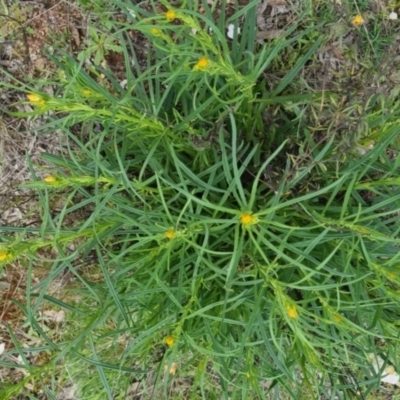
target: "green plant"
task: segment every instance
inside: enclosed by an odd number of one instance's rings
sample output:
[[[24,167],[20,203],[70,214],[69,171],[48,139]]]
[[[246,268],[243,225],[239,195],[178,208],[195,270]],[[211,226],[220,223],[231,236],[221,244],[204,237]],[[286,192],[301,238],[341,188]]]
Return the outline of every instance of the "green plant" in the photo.
[[[0,6],[0,20],[1,24],[0,31],[0,40],[7,39],[13,39],[13,40],[17,37],[16,33],[21,29],[21,25],[28,17],[28,15],[31,10],[31,6],[21,7],[20,8],[20,4],[13,4],[9,6],[3,1],[1,1]]]
[[[94,27],[89,27],[89,34],[90,38],[85,49],[78,54],[78,60],[82,61],[94,55],[93,61],[95,65],[99,65],[104,58],[107,53],[111,51],[116,52],[122,52],[122,47],[116,44],[115,39],[113,36],[107,33],[100,33],[100,36],[97,31]]]
[[[52,112],[44,129],[55,126],[69,136],[70,156],[43,156],[54,168],[23,187],[37,189],[41,199],[42,229],[27,229],[1,247],[6,261],[18,257],[34,260],[37,250],[50,247],[58,253],[46,278],[39,284],[27,281],[27,305],[20,304],[29,322],[44,340],[40,349],[51,352],[53,366],[62,362],[69,374],[82,378],[81,398],[125,398],[134,377],[145,394],[167,399],[175,374],[192,379],[186,398],[267,398],[286,391],[292,398],[332,396],[361,391],[365,396],[378,385],[380,376],[369,366],[367,354],[383,352],[395,364],[399,309],[399,229],[396,224],[400,198],[397,160],[386,155],[384,149],[398,150],[398,127],[393,123],[398,111],[384,112],[375,104],[370,104],[363,140],[375,141],[373,148],[361,155],[356,146],[360,139],[350,141],[348,155],[341,154],[344,141],[330,130],[324,135],[309,130],[303,111],[319,102],[317,94],[293,94],[298,74],[322,42],[305,40],[316,25],[298,33],[291,27],[282,38],[260,47],[253,39],[257,0],[230,17],[213,23],[212,8],[204,3],[205,15],[199,14],[190,1],[185,8],[158,14],[118,2],[129,20],[115,34],[126,60],[126,86],[122,86],[111,72],[100,68],[100,55],[90,75],[73,57],[63,54],[53,61],[64,74],[58,84],[60,96],[52,97],[31,89],[28,99],[37,115]],[[66,310],[71,328],[59,341],[49,337],[37,317],[40,308],[50,304]],[[289,73],[270,91],[263,72],[282,51],[302,39]],[[65,302],[48,293],[51,282],[67,269],[80,284],[68,289],[71,301]],[[136,31],[152,42],[146,67],[142,69],[143,54],[136,53],[127,33],[132,21]],[[224,34],[226,22],[237,22],[247,12],[241,35],[229,44]],[[96,268],[88,270],[81,264],[91,255],[96,261]],[[52,216],[52,201],[64,200],[60,212]],[[386,341],[382,350],[376,345],[377,338]],[[73,134],[70,128],[79,126],[82,134]],[[273,116],[268,124],[264,112]]]

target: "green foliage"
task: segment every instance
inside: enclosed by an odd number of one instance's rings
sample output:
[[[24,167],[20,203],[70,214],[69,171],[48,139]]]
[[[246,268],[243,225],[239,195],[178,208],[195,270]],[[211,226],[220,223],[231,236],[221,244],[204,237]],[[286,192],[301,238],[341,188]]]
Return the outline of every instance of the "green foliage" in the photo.
[[[38,91],[29,99],[37,114],[51,113],[43,130],[56,127],[69,136],[69,156],[43,156],[54,167],[45,179],[27,183],[26,188],[36,188],[41,198],[42,229],[17,231],[17,239],[2,247],[7,257],[35,259],[37,250],[50,247],[58,253],[43,283],[28,282],[27,304],[23,307],[27,320],[45,341],[41,348],[51,352],[53,366],[62,361],[67,373],[81,380],[81,398],[126,398],[133,376],[146,394],[156,390],[157,398],[167,398],[174,381],[173,365],[179,376],[190,378],[192,383],[183,395],[189,398],[267,398],[283,392],[298,400],[307,390],[307,398],[348,394],[361,390],[366,395],[379,384],[379,376],[369,367],[367,353],[378,353],[377,338],[385,342],[384,352],[395,362],[399,313],[399,230],[397,222],[400,203],[398,161],[388,156],[385,149],[398,150],[399,127],[393,123],[398,108],[394,102],[388,111],[380,109],[378,100],[371,104],[363,125],[363,136],[346,141],[348,151],[343,155],[344,138],[330,130],[322,134],[309,128],[304,111],[319,109],[319,95],[294,93],[300,72],[322,43],[312,32],[318,25],[296,32],[296,25],[278,39],[264,45],[257,44],[252,33],[258,0],[249,3],[242,35],[228,43],[224,33],[226,22],[238,22],[244,11],[213,23],[212,10],[204,1],[205,15],[199,14],[190,2],[186,9],[172,10],[175,14],[158,14],[118,1],[127,19],[110,39],[91,30],[94,43],[86,52],[95,54],[94,68],[89,74],[80,63],[64,53],[53,60],[63,74],[57,83],[60,95],[52,97]],[[67,311],[69,330],[59,342],[49,337],[38,320],[38,310],[46,303]],[[265,68],[274,67],[276,58],[296,44],[297,52],[291,60],[290,70],[272,90],[266,90]],[[127,81],[123,86],[111,71],[98,66],[107,49],[123,51]],[[67,270],[76,278],[77,286],[70,288],[69,303],[47,294],[52,281]],[[142,67],[143,53],[137,53],[128,33],[133,23],[135,32],[150,40],[146,67]],[[64,204],[55,216],[52,211],[53,200],[62,198]],[[84,266],[89,256],[97,260],[94,270]],[[373,148],[363,152],[358,147],[373,141]]]
[[[78,60],[82,61],[93,56],[94,58],[93,60],[95,65],[100,65],[101,61],[103,61],[105,56],[111,51],[116,52],[122,52],[122,47],[116,44],[113,36],[106,33],[98,33],[96,29],[92,27],[89,27],[89,32],[90,38],[86,46],[85,50],[81,52],[78,56]]]

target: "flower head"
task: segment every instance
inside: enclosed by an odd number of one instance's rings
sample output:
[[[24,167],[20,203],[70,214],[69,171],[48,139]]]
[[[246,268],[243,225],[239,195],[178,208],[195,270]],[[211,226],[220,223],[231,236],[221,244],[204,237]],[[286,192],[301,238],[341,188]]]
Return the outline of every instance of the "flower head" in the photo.
[[[176,12],[172,10],[170,10],[165,13],[165,17],[170,21],[174,20],[177,16]]]
[[[172,336],[167,336],[164,340],[165,344],[169,347],[171,348],[174,345],[175,341],[174,337]]]
[[[209,64],[209,59],[205,57],[203,57],[199,59],[194,68],[196,70],[201,70],[206,69]]]
[[[258,222],[258,218],[250,213],[249,212],[245,212],[240,215],[240,220],[243,226],[246,227],[256,224]]]
[[[0,262],[6,261],[12,257],[12,255],[8,252],[4,250],[0,250]]]
[[[288,305],[286,308],[287,314],[290,318],[295,319],[299,316],[298,315],[296,308],[292,305]]]
[[[93,93],[89,90],[87,88],[86,90],[85,88],[82,92],[83,96],[88,97]]]
[[[174,229],[170,229],[168,230],[167,230],[165,234],[166,238],[171,239],[173,239],[175,236],[175,231]]]
[[[28,94],[26,95],[28,99],[32,104],[36,105],[41,106],[45,104],[45,100],[40,96],[36,94]]]
[[[342,316],[340,314],[336,313],[335,313],[333,317],[334,321],[338,323],[342,322]]]
[[[43,179],[46,183],[51,184],[55,183],[57,179],[56,178],[56,177],[49,175],[51,176],[47,176]]]
[[[361,26],[364,22],[364,21],[363,17],[359,14],[357,15],[352,18],[352,22],[353,26],[357,26],[355,27]]]
[[[397,277],[395,273],[393,272],[389,272],[388,275],[389,278],[395,280]]]
[[[156,28],[152,28],[151,31],[152,34],[156,36],[158,36],[162,33],[161,32],[160,30]]]

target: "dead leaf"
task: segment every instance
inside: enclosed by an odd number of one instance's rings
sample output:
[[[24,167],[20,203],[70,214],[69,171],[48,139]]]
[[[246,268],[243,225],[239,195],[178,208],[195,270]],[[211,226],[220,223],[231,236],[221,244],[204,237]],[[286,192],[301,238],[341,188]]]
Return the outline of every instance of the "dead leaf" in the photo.
[[[274,5],[273,7],[272,5],[271,16],[272,17],[273,17],[280,14],[284,14],[289,12],[289,7],[288,9],[287,5]]]
[[[178,367],[177,363],[173,362],[170,366],[169,364],[169,373],[171,375],[175,375],[178,368]],[[166,364],[164,367],[164,371],[166,371],[168,368],[168,367]]]
[[[64,321],[65,317],[65,311],[63,310],[56,311],[54,310],[44,310],[42,314],[45,320],[46,320],[59,323]]]
[[[256,12],[257,18],[256,24],[259,30],[263,31],[264,30],[267,28],[267,24],[266,19],[264,15],[264,11],[265,11],[267,6],[267,2],[260,2],[257,6]]]
[[[284,30],[282,29],[272,29],[274,30],[262,31],[258,32],[256,36],[257,41],[270,40],[272,40],[283,35],[284,34]]]
[[[289,4],[284,0],[267,0],[268,5],[273,6],[286,6]]]
[[[393,366],[392,365],[388,365],[384,370],[384,374],[382,374],[381,378],[381,382],[392,384],[398,386],[400,386],[400,377]],[[368,355],[368,356],[372,363],[372,366],[376,373],[379,373],[384,365],[384,360],[378,355],[372,353]]]
[[[78,389],[77,385],[73,384],[74,385],[64,387],[57,393],[56,398],[58,400],[78,400],[77,393]]]
[[[34,65],[35,69],[39,70],[43,70],[45,68],[46,64],[46,59],[42,57],[38,57],[34,62]]]
[[[80,44],[81,44],[79,32],[77,28],[73,25],[71,25],[70,28],[70,32],[72,39],[73,39],[76,46],[77,47],[79,48]]]
[[[172,363],[169,370],[169,374],[171,375],[175,375],[176,372],[178,367],[176,363]]]

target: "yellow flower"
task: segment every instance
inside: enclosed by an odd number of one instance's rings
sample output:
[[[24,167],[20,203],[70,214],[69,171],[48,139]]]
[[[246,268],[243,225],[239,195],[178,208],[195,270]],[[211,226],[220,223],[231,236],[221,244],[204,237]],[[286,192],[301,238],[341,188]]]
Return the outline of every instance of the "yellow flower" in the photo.
[[[205,57],[203,57],[199,59],[194,68],[197,70],[198,69],[205,69],[209,64],[209,60]]]
[[[86,90],[83,90],[82,94],[84,95],[82,96],[89,97],[92,93],[90,90],[86,89],[85,89]]]
[[[175,231],[173,229],[169,229],[165,234],[166,238],[171,239],[173,239],[175,236]]]
[[[396,274],[393,272],[389,272],[388,277],[391,279],[395,280],[396,278]]]
[[[0,250],[0,262],[6,261],[7,260],[11,258],[11,254],[3,250]]]
[[[172,336],[168,336],[164,339],[164,343],[165,342],[167,346],[171,348],[174,345],[175,341],[174,337]]]
[[[27,94],[27,97],[30,102],[35,105],[41,106],[45,104],[45,100],[40,96],[35,94]]]
[[[245,227],[253,225],[257,223],[258,222],[258,218],[250,213],[246,212],[240,215],[240,220],[241,222]]]
[[[174,20],[177,16],[176,12],[171,10],[170,10],[165,13],[166,18],[170,21]]]
[[[152,34],[156,36],[158,36],[162,33],[161,32],[160,30],[156,28],[152,28],[151,31]]]
[[[363,17],[359,14],[357,15],[352,18],[352,22],[353,26],[357,26],[355,27],[361,26],[364,22],[364,21]]]
[[[287,309],[287,314],[290,318],[295,319],[299,316],[298,315],[296,308],[292,305],[288,305],[290,306],[287,306],[286,311]]]
[[[52,176],[47,176],[43,179],[46,183],[51,184],[52,184],[56,182],[56,177]]]

